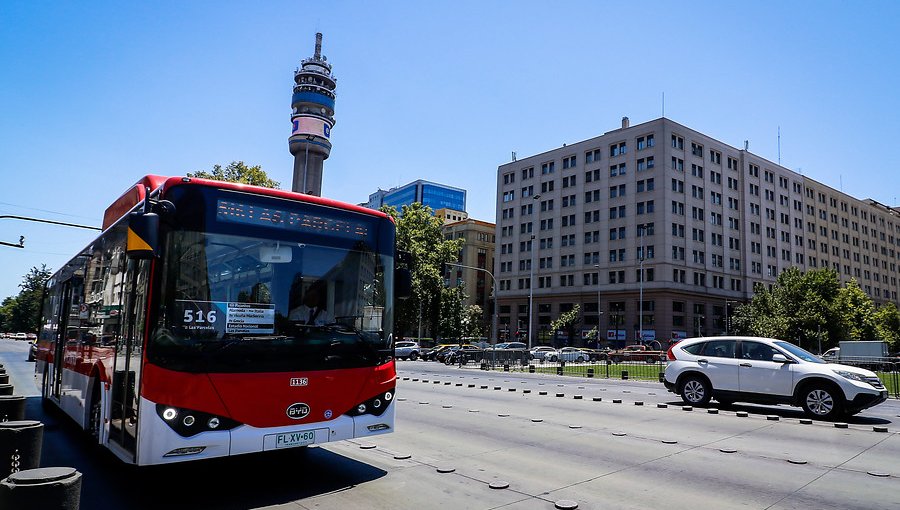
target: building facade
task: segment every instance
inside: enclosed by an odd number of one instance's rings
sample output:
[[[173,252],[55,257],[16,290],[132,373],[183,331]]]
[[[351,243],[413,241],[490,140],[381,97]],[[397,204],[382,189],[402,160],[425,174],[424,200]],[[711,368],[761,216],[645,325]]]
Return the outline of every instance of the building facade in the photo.
[[[387,190],[379,190],[369,196],[369,202],[360,205],[373,209],[379,209],[384,205],[393,206],[400,210],[402,206],[418,202],[429,207],[433,210],[448,209],[459,211],[466,211],[466,190],[423,180],[416,180],[408,184]]]
[[[494,283],[490,275],[493,274],[496,224],[473,219],[466,219],[461,221],[446,223],[442,228],[445,239],[463,239],[464,241],[458,261],[460,265],[469,267],[448,267],[449,285],[456,285],[464,284],[467,295],[465,306],[478,305],[482,308],[484,331],[490,331],[493,315],[492,290]]]
[[[499,328],[531,333],[531,343],[590,343],[590,338],[563,340],[548,330],[552,320],[578,304],[583,314],[583,333],[598,326],[602,344],[621,345],[644,341],[666,345],[675,338],[726,333],[727,316],[736,304],[750,300],[756,285],[772,285],[781,271],[791,266],[806,270],[828,267],[837,271],[843,282],[854,278],[875,303],[898,302],[898,252],[900,248],[900,211],[871,200],[859,200],[759,156],[664,118],[632,126],[624,117],[622,127],[590,139],[499,166],[497,177],[496,273],[499,281]]]

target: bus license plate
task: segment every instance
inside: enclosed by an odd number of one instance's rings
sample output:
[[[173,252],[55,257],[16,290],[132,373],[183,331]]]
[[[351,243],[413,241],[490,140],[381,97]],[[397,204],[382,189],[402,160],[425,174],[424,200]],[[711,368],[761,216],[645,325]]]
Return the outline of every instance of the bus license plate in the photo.
[[[292,432],[277,434],[275,438],[275,448],[289,448],[309,445],[315,443],[316,430],[307,430],[309,431]]]

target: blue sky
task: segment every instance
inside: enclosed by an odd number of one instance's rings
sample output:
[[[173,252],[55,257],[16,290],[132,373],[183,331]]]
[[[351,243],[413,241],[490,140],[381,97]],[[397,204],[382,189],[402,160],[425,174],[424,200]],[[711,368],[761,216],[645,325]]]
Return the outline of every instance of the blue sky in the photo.
[[[0,1],[0,176],[0,213],[99,226],[104,208],[144,174],[180,175],[236,160],[258,165],[289,190],[293,163],[287,147],[293,70],[313,52],[315,32],[324,32],[323,52],[333,65],[338,84],[332,156],[325,163],[322,195],[358,204],[372,192],[422,178],[468,189],[468,212],[475,218],[494,221],[497,166],[509,161],[512,151],[523,157],[596,136],[619,126],[622,115],[635,124],[660,117],[665,92],[665,116],[739,148],[749,139],[751,152],[778,161],[777,132],[781,130],[781,164],[852,195],[898,206],[900,182],[895,145],[900,136],[900,42],[900,2],[542,2],[520,1],[390,2],[264,1],[52,2]],[[0,241],[13,242],[26,235],[25,250],[0,246],[0,298],[16,294],[23,275],[42,262],[55,270],[91,240],[93,232],[0,218]]]

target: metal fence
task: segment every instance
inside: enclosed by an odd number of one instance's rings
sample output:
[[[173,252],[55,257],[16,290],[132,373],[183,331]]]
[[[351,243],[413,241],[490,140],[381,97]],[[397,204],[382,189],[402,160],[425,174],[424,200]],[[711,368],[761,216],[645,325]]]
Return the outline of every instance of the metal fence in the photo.
[[[545,373],[578,377],[616,379],[624,379],[662,381],[666,365],[665,361],[642,362],[630,361],[615,363],[606,360],[577,362],[555,361],[531,359],[528,351],[516,350],[486,350],[478,362],[482,370],[490,370],[514,372]],[[892,398],[900,398],[900,362],[894,358],[884,359],[860,358],[862,359],[843,359],[839,363],[867,369],[876,373]]]
[[[625,361],[617,363],[606,360],[575,362],[577,361],[553,361],[537,359],[530,359],[529,351],[515,350],[503,350],[491,351],[484,351],[482,358],[479,363],[482,370],[495,370],[513,372],[545,373],[578,377],[616,379],[626,379],[661,381],[666,364],[664,361],[655,360],[651,362]]]
[[[874,372],[881,380],[891,397],[896,398],[900,398],[900,363],[894,358],[875,358],[855,357],[841,359],[836,363],[862,368]]]

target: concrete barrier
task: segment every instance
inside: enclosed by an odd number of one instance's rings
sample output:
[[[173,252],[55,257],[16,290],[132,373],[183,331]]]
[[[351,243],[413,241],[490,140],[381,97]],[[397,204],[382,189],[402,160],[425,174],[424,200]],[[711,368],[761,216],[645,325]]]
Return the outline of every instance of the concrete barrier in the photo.
[[[80,503],[82,476],[76,469],[69,467],[49,467],[26,470],[14,473],[0,482],[0,508],[5,508],[21,510],[42,510],[47,509],[72,510],[78,510]]]
[[[23,420],[17,421],[0,422],[0,479],[5,478],[12,473],[22,470],[37,468],[40,464],[43,430],[43,425],[40,421]],[[14,507],[6,507],[0,506],[0,508],[16,508]]]
[[[21,395],[0,395],[0,422],[15,421],[20,421],[25,419],[25,397]]]

